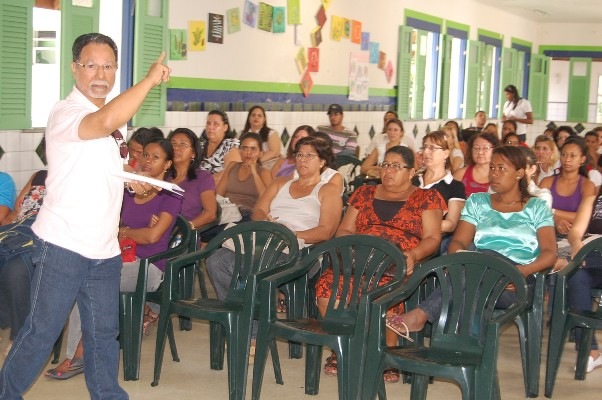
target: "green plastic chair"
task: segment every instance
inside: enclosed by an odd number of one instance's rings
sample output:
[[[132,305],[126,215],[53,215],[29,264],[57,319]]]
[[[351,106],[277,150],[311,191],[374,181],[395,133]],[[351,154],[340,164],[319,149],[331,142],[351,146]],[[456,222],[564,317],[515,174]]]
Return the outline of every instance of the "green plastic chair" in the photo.
[[[560,361],[564,348],[564,344],[571,328],[576,327],[583,328],[582,340],[578,353],[575,375],[575,380],[585,380],[588,360],[593,336],[596,329],[602,329],[602,310],[581,312],[574,312],[569,310],[568,300],[566,290],[568,280],[581,266],[586,257],[594,251],[602,252],[602,237],[588,243],[578,252],[570,263],[557,273],[558,277],[555,289],[555,297],[550,328],[545,385],[545,397],[552,397],[554,387]]]
[[[166,270],[157,337],[153,386],[159,385],[166,335],[170,326],[171,315],[181,315],[186,317],[210,321],[210,364],[212,369],[223,369],[224,341],[227,341],[229,399],[244,399],[245,395],[252,322],[257,312],[257,281],[261,273],[273,269],[280,271],[288,269],[296,262],[299,253],[297,237],[284,225],[263,221],[244,223],[227,229],[219,234],[201,250],[188,254],[168,263]],[[225,301],[209,298],[183,299],[177,277],[180,269],[207,258],[223,245],[227,240],[235,250],[235,262],[232,281]],[[274,358],[275,368],[279,365],[278,360]],[[288,253],[284,254],[286,248]]]
[[[171,235],[170,243],[177,243],[174,247],[148,258],[140,259],[140,267],[135,292],[120,292],[120,344],[123,351],[123,360],[124,380],[139,380],[140,357],[142,337],[142,330],[144,311],[146,301],[160,303],[162,286],[155,292],[146,292],[148,264],[163,259],[168,259],[182,255],[188,252],[192,235],[192,231],[187,221],[183,217],[178,216]],[[173,337],[173,329],[170,329],[170,341],[173,359],[178,358]]]
[[[336,156],[336,163],[340,173],[343,175],[344,187],[344,198],[348,198],[349,196],[357,187],[354,186],[354,183],[356,175],[356,167],[361,165],[362,161],[357,158],[357,157],[349,155],[340,155],[340,154]]]
[[[517,268],[505,261],[491,255],[474,252],[463,252],[435,258],[420,265],[405,284],[391,293],[372,302],[370,330],[367,345],[367,361],[365,365],[362,399],[373,399],[379,391],[379,398],[384,398],[383,370],[392,367],[412,374],[411,399],[425,399],[429,376],[442,377],[456,381],[461,386],[463,399],[479,400],[499,398],[499,387],[496,368],[500,329],[505,324],[518,316],[527,304],[527,288],[525,280]],[[411,297],[426,277],[433,273],[438,281],[442,299],[440,318],[431,327],[430,346],[386,347],[385,336],[385,314],[390,307]],[[494,316],[494,305],[508,284],[513,284],[516,289],[517,301],[510,307]]]
[[[321,366],[322,347],[327,346],[334,350],[337,356],[339,399],[356,399],[359,393],[359,385],[365,354],[365,340],[368,329],[370,301],[390,291],[401,282],[406,270],[405,258],[398,248],[384,239],[363,235],[351,235],[333,239],[318,245],[293,268],[285,271],[273,273],[260,281],[260,299],[262,306],[260,311],[254,367],[252,399],[258,399],[260,395],[268,349],[277,337],[306,343],[306,361],[305,394],[318,394]],[[276,319],[276,289],[284,284],[298,280],[306,282],[308,273],[319,259],[332,270],[334,279],[331,294],[326,313],[323,318]],[[376,285],[386,271],[394,274],[391,282],[382,286]],[[337,301],[337,296],[348,301]],[[273,356],[275,346],[270,348]],[[339,291],[339,280],[343,282]]]

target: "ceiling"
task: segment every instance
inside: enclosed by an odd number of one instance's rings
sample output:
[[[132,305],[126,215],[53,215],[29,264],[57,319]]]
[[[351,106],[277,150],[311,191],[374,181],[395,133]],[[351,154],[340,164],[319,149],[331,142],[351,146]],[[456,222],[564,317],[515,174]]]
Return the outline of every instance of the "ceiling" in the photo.
[[[486,4],[537,22],[560,22],[575,23],[579,22],[586,23],[602,23],[602,0],[474,0],[480,3]]]

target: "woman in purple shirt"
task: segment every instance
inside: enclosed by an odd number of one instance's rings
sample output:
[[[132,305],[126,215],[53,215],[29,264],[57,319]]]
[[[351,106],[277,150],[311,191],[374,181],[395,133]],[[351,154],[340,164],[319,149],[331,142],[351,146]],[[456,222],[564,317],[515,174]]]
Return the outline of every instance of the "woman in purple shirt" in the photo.
[[[210,172],[199,168],[201,161],[201,147],[200,142],[194,132],[187,128],[177,128],[169,134],[168,138],[174,150],[173,164],[177,174],[170,180],[185,190],[182,202],[181,214],[188,220],[193,230],[215,220],[217,211],[217,206],[215,190],[215,182]]]

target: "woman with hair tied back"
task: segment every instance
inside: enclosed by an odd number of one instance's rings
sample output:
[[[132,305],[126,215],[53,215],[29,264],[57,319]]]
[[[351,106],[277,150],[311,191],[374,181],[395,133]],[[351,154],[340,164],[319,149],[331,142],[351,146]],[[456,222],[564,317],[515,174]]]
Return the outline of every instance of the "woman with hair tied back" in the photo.
[[[502,121],[513,121],[517,124],[515,132],[519,137],[522,142],[526,142],[526,135],[528,132],[527,126],[533,124],[533,116],[531,104],[528,100],[520,97],[517,87],[513,85],[509,85],[504,88],[505,95],[507,100],[503,107],[503,114]]]
[[[260,134],[262,145],[261,147],[262,153],[260,160],[263,167],[269,170],[279,159],[282,145],[278,132],[268,127],[267,122],[266,112],[264,108],[258,105],[254,105],[249,111],[242,134],[250,132]]]
[[[208,113],[205,132],[207,140],[203,147],[201,155],[201,168],[208,171],[212,174],[216,184],[218,183],[227,164],[231,162],[241,162],[241,157],[238,149],[239,143],[238,139],[227,137],[230,130],[230,125],[228,117],[226,113],[219,110],[213,110]]]

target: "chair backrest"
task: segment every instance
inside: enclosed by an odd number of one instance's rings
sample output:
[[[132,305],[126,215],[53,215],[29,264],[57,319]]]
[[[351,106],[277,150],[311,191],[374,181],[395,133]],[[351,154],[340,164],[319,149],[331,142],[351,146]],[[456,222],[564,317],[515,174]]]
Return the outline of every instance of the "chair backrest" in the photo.
[[[233,251],[235,258],[232,279],[226,301],[240,302],[244,300],[246,286],[250,275],[275,267],[292,266],[298,258],[299,250],[298,241],[295,235],[285,225],[264,221],[250,221],[226,229],[209,242],[205,250],[212,251],[220,247],[225,247]]]
[[[197,227],[192,233],[193,237],[190,243],[190,250],[191,252],[195,251],[199,249],[200,238],[200,234],[201,234],[218,225],[222,214],[222,209],[220,203],[216,202],[217,207],[216,210],[216,216],[214,220],[207,223],[207,224]]]
[[[169,244],[169,248],[179,248],[183,246],[188,247],[191,242],[193,235],[193,233],[187,220],[182,216],[178,215],[171,234]]]
[[[308,255],[302,258],[303,265],[310,266],[321,260],[323,270],[330,269],[333,274],[332,291],[324,318],[329,320],[344,323],[355,323],[359,313],[365,310],[359,305],[364,300],[375,290],[384,287],[380,280],[387,275],[391,277],[386,285],[393,285],[399,283],[405,276],[406,270],[405,257],[398,247],[384,239],[377,237],[365,235],[350,235],[332,239],[313,248]]]
[[[441,311],[439,320],[434,322],[431,335],[431,347],[462,348],[466,352],[482,353],[490,322],[512,315],[517,315],[527,305],[527,292],[526,281],[518,269],[510,263],[492,255],[475,252],[460,252],[435,258],[421,265],[414,274],[408,284],[417,284],[422,278],[433,274],[438,281],[441,292]],[[516,301],[507,310],[496,310],[494,318],[493,313],[498,298],[509,284],[513,284],[516,291]]]
[[[348,195],[354,190],[353,183],[357,173],[356,169],[362,162],[357,158],[353,156],[349,155],[340,155],[340,154],[336,156],[336,161],[338,172],[342,175],[344,183],[344,193]]]

